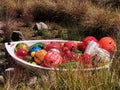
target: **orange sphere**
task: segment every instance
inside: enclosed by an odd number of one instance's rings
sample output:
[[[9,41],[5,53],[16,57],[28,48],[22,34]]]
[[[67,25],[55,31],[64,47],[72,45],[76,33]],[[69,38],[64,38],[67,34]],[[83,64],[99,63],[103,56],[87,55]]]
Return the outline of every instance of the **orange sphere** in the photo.
[[[99,47],[104,49],[108,51],[111,55],[114,53],[116,46],[116,44],[114,40],[112,39],[114,38],[108,37],[104,37],[100,39],[99,43]]]
[[[47,52],[46,50],[40,50],[38,51],[37,51],[34,57],[34,61],[38,64],[39,64],[44,60],[44,56],[48,53]]]

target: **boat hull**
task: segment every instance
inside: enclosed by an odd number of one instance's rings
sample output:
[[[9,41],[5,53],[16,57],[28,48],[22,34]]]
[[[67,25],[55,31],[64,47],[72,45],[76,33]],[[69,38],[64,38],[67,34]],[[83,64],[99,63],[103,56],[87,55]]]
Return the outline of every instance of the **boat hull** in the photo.
[[[5,47],[10,56],[14,59],[16,63],[20,65],[24,68],[26,68],[30,69],[34,71],[49,70],[60,70],[61,72],[61,69],[57,68],[49,68],[38,65],[35,65],[28,62],[17,57],[15,54],[14,50],[17,44],[20,43],[25,43],[29,46],[30,46],[36,43],[41,42],[65,42],[69,40],[28,40],[26,41],[21,41],[11,42],[7,42],[5,43]],[[86,70],[84,71],[89,70],[94,70],[105,69],[109,69],[110,65],[111,66],[112,61],[113,57],[111,60],[111,62],[110,62],[107,64],[103,66],[93,68],[89,68],[81,69],[79,70]],[[62,71],[66,71],[66,69],[62,69]],[[75,71],[76,71],[76,69],[72,70]],[[78,42],[80,41],[75,41]]]

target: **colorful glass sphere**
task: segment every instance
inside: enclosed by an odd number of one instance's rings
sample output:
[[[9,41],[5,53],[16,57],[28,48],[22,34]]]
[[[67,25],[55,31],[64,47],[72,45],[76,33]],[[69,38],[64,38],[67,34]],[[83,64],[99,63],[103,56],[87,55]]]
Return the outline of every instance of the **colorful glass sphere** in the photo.
[[[47,53],[47,51],[43,49],[41,50],[40,50],[35,53],[34,60],[37,64],[39,64],[43,61],[45,56]]]
[[[38,46],[32,46],[31,48],[30,46],[29,52],[36,52],[42,49]]]
[[[41,42],[37,43],[31,46],[37,46],[41,48],[42,49],[44,49],[44,43]]]
[[[56,49],[60,50],[61,48],[61,44],[56,42],[52,42],[50,43],[46,46],[46,50],[49,51],[51,49]]]
[[[88,53],[84,53],[80,55],[79,58],[79,62],[85,64],[91,63],[92,58],[91,55],[87,54]]]
[[[88,45],[89,42],[92,41],[98,42],[98,40],[93,36],[88,36],[83,39],[83,43],[86,45]]]
[[[66,47],[70,50],[73,48],[77,48],[77,44],[76,43],[72,41],[69,41],[64,43],[64,47]]]
[[[54,51],[60,53],[60,50],[53,48],[54,49],[50,49],[48,52]]]
[[[28,51],[29,50],[29,46],[25,43],[18,43],[15,48],[15,52],[16,51],[19,49],[24,49]]]
[[[23,59],[28,55],[29,55],[27,50],[23,49],[21,49],[21,48],[17,50],[16,53],[15,53],[18,58]]]
[[[80,42],[80,44],[79,42],[77,46],[78,50],[85,51],[86,47],[86,45],[82,42]]]
[[[63,59],[60,54],[54,51],[50,51],[52,52],[48,52],[45,56],[44,61],[45,66],[52,68],[56,68],[57,67],[63,62]]]
[[[33,57],[34,57],[36,52],[33,51],[29,54]]]
[[[38,45],[41,49],[44,49],[44,45],[41,41]]]
[[[113,39],[112,37],[104,37],[100,39],[99,43],[99,47],[104,49],[108,51],[110,54],[111,56],[113,54],[116,48],[116,43]]]

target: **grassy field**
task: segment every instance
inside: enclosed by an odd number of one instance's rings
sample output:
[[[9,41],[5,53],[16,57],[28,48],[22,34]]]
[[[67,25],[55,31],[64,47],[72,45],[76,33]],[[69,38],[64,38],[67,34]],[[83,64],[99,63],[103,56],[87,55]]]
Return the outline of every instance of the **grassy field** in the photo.
[[[6,58],[0,58],[0,60],[7,60],[4,62],[11,62],[1,66],[0,67],[4,68],[1,71],[2,75],[4,69],[11,66],[15,67],[15,71],[10,74],[8,74],[7,78],[4,83],[5,84],[0,84],[0,90],[55,90],[120,90],[120,60],[119,62],[120,56],[120,44],[120,10],[118,5],[116,4],[120,3],[115,0],[110,0],[113,2],[106,2],[103,0],[101,0],[105,2],[96,2],[93,0],[1,0],[0,3],[0,20],[5,23],[5,27],[1,29],[5,32],[4,36],[0,36],[0,50],[4,52],[4,42],[10,41],[10,36],[12,32],[12,31],[17,30],[21,31],[23,34],[26,40],[47,39],[61,39],[66,40],[64,39],[73,40],[81,40],[85,37],[89,35],[95,36],[98,40],[102,37],[106,36],[110,36],[114,38],[116,40],[117,46],[117,51],[113,60],[112,66],[111,66],[110,70],[106,69],[94,71],[81,71],[75,72],[71,71],[71,70],[66,72],[52,71],[46,71],[48,72],[41,71],[40,73],[31,71],[27,69],[20,66],[16,65],[10,57]],[[40,21],[44,22],[48,25],[49,29],[37,32],[33,30],[33,27],[36,22],[40,22]],[[31,84],[30,82],[31,78],[35,78],[33,79],[36,81]]]

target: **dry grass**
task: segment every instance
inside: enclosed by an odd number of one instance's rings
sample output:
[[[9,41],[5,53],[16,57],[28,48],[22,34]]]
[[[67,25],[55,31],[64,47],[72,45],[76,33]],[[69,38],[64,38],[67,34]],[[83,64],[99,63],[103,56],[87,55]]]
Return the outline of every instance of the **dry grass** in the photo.
[[[33,20],[34,21],[47,21],[61,23],[63,24],[64,23],[66,24],[70,22],[73,24],[74,22],[77,26],[78,24],[79,29],[76,31],[80,34],[81,32],[83,35],[83,32],[85,36],[92,35],[98,38],[99,39],[104,36],[111,36],[115,38],[115,40],[118,36],[119,35],[115,35],[119,33],[119,19],[117,20],[115,19],[120,17],[119,16],[119,15],[109,7],[105,8],[105,7],[103,8],[96,5],[87,0],[86,1],[80,0],[67,0],[69,1],[61,0],[33,0],[35,1],[27,0],[21,0],[23,1],[17,0],[12,0],[8,1],[4,0],[8,3],[3,4],[7,6],[6,11],[6,17],[9,18],[15,19],[18,21],[22,21],[24,24],[24,26],[31,26]],[[9,15],[7,14],[8,12],[9,14]]]
[[[50,71],[45,73],[41,71],[40,73],[34,74],[30,71],[26,71],[25,69],[21,70],[22,72],[22,77],[20,76],[21,74],[21,72],[17,71],[19,73],[17,74],[19,78],[18,79],[15,75],[16,78],[14,78],[15,80],[15,81],[12,78],[13,81],[9,81],[12,80],[9,78],[7,82],[7,84],[5,84],[5,90],[19,90],[17,89],[24,90],[34,90],[32,89],[38,90],[42,90],[40,89],[47,90],[54,90],[58,89],[71,90],[89,90],[109,90],[113,90],[117,88],[117,90],[119,89],[119,76],[117,72],[115,72],[119,69],[115,69],[113,66],[112,70],[108,71],[109,70],[105,69],[98,71],[94,71],[82,72],[80,71],[76,72],[70,71],[64,72]],[[37,79],[35,83],[29,84],[28,82],[30,78],[33,75],[37,76]],[[17,81],[16,83],[14,82],[16,81]],[[12,75],[14,76],[14,74]],[[17,69],[18,71],[18,68]]]
[[[106,36],[110,36],[116,39],[118,36],[118,34],[120,31],[118,24],[120,24],[118,19],[116,22],[116,18],[119,18],[117,14],[116,13],[116,12],[110,10],[110,8],[101,8],[97,6],[93,6],[91,7],[90,7],[85,17],[83,22],[82,22],[84,34],[87,36],[90,35],[92,35],[99,39],[102,37]]]
[[[34,20],[38,20],[37,21],[39,20],[44,21],[46,20],[59,22],[62,21],[75,21],[82,20],[79,18],[83,17],[86,12],[88,7],[87,6],[87,2],[81,1],[83,2],[76,0],[77,1],[68,0],[70,1],[58,0],[57,1],[51,0],[34,0],[31,4],[30,2],[28,7],[23,7],[25,8],[32,13],[30,14],[33,15]],[[26,1],[27,3],[30,1]],[[17,9],[19,10],[18,7]],[[22,10],[21,11],[22,13]]]

